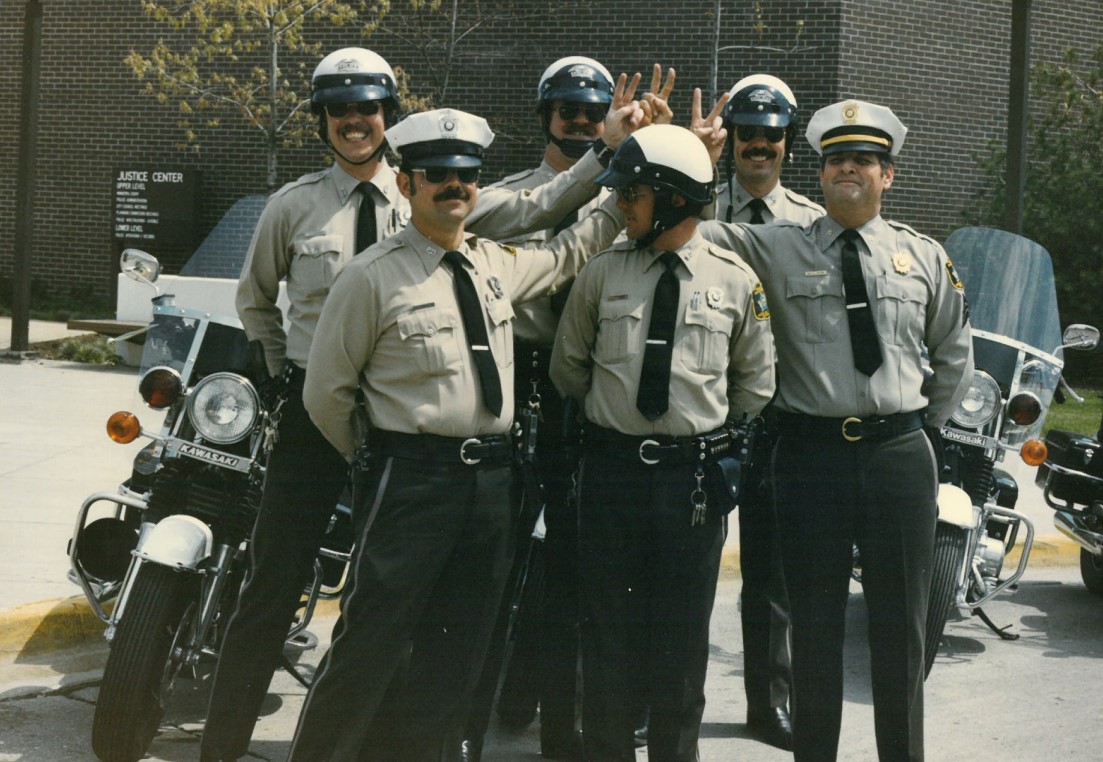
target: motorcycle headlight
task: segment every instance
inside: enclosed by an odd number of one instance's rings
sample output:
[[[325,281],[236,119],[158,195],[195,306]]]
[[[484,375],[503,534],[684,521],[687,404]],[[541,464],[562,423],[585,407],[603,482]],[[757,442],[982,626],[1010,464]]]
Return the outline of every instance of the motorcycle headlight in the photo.
[[[1002,399],[999,387],[995,380],[983,371],[975,370],[972,383],[964,398],[958,405],[951,417],[954,422],[965,428],[978,428],[989,422],[996,415],[1000,408]]]
[[[238,441],[249,434],[258,416],[259,410],[259,397],[252,384],[240,376],[230,373],[215,373],[201,380],[192,391],[188,400],[187,410],[193,426],[204,439],[217,444],[228,444]]]

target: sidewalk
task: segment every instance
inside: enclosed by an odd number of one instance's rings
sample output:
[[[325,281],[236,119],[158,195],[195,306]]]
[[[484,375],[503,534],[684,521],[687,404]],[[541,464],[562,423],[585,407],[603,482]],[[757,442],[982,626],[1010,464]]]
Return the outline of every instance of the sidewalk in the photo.
[[[67,328],[65,323],[35,320],[30,320],[28,328],[28,339],[31,344],[82,335],[87,332],[79,331],[72,331]],[[4,352],[10,349],[12,344],[12,318],[0,316],[0,352]]]

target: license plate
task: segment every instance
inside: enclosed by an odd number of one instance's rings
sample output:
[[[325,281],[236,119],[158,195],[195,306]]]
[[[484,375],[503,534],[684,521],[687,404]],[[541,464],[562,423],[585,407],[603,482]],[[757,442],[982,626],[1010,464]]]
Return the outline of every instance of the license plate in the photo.
[[[952,428],[944,427],[940,430],[944,439],[987,449],[997,447],[998,443],[993,439],[984,435],[972,432],[967,432]]]

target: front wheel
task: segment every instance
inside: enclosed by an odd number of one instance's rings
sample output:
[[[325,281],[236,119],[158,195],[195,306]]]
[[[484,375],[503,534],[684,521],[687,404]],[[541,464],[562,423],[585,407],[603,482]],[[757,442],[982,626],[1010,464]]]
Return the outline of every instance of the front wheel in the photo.
[[[1090,592],[1097,594],[1103,594],[1103,556],[1095,555],[1082,548],[1080,551],[1080,565],[1081,575],[1084,583]]]
[[[149,563],[138,571],[108,656],[96,706],[93,724],[92,743],[96,755],[105,762],[134,762],[144,755],[158,729],[173,682],[181,666],[174,656],[175,647],[181,645],[190,628],[191,610],[188,604],[195,598],[198,579],[192,574]]]
[[[924,648],[924,677],[929,676],[945,627],[947,618],[954,601],[967,540],[967,531],[961,527],[939,522],[936,527],[932,570],[926,621]]]

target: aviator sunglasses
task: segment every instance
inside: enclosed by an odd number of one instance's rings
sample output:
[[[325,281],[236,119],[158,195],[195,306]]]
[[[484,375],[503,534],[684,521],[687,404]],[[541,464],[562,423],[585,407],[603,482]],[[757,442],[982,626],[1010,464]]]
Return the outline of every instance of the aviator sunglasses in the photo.
[[[325,110],[330,117],[339,118],[345,117],[351,110],[363,116],[371,116],[379,113],[380,105],[378,101],[364,101],[353,103],[342,103],[338,102],[325,104]]]
[[[736,134],[740,141],[745,142],[749,142],[754,139],[761,133],[766,137],[767,141],[773,143],[779,142],[785,137],[785,128],[781,127],[771,126],[764,127],[757,125],[741,125],[736,125]]]
[[[587,120],[592,123],[597,123],[602,122],[605,118],[608,108],[605,104],[591,103],[583,105],[576,103],[564,103],[557,107],[557,113],[561,119],[568,122],[574,120],[580,113],[584,113]]]
[[[645,197],[651,193],[652,189],[646,186],[624,186],[613,189],[621,199],[630,204],[641,198]]]
[[[428,183],[435,184],[443,183],[453,172],[461,184],[471,184],[477,182],[480,174],[480,167],[474,167],[454,168],[452,167],[430,167],[426,168],[416,168],[412,170],[413,172],[422,173]]]

